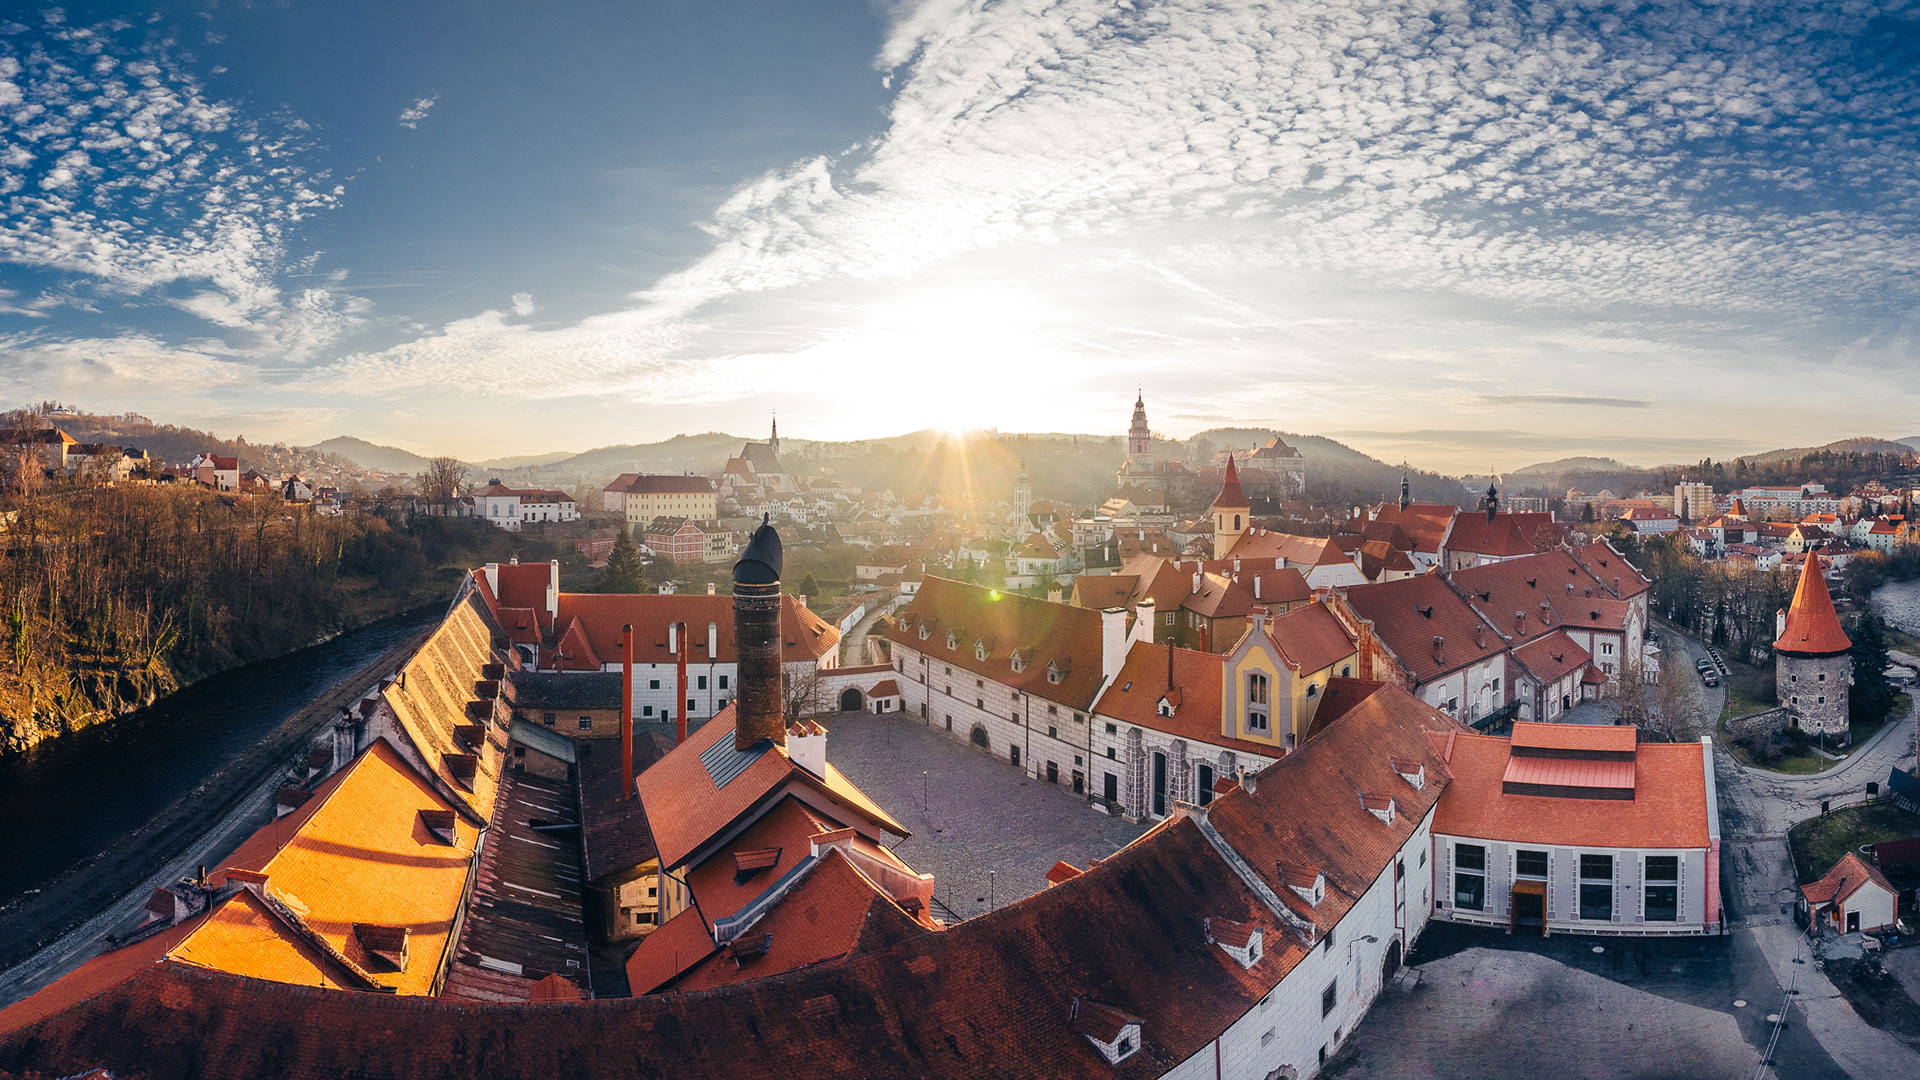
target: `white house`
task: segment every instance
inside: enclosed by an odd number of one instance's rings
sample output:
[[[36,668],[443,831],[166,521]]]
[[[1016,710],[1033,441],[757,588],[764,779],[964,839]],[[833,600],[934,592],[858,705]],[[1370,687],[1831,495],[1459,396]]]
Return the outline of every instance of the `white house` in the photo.
[[[1881,872],[1854,852],[1849,851],[1819,880],[1802,886],[1800,906],[1803,917],[1816,917],[1821,929],[1839,933],[1882,930],[1891,927],[1896,920],[1898,894]]]

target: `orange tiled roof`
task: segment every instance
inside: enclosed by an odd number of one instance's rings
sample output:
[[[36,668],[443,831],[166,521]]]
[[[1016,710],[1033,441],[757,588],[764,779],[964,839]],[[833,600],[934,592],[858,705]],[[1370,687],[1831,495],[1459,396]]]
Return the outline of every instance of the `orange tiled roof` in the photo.
[[[690,631],[689,663],[735,663],[737,659],[731,597],[723,595],[677,594],[610,594],[560,593],[557,604],[559,626],[577,619],[594,653],[612,663],[620,654],[621,626],[628,624],[635,626],[635,662],[643,664],[672,664],[677,659],[669,650],[668,625],[685,621]],[[840,632],[788,594],[781,595],[782,656],[788,662],[821,659],[839,646]],[[715,625],[718,640],[714,658],[706,656],[708,624]]]
[[[1627,602],[1616,599],[1569,552],[1558,550],[1457,570],[1450,575],[1450,583],[1499,633],[1517,642],[1528,641],[1569,626],[1623,631],[1629,609]]]
[[[1122,669],[1092,708],[1100,716],[1185,738],[1271,758],[1280,756],[1283,751],[1275,746],[1226,737],[1222,732],[1221,709],[1225,659],[1222,655],[1136,641],[1129,650]],[[1168,693],[1168,655],[1173,657],[1173,679],[1177,702],[1173,717],[1160,716],[1157,703]]]
[[[1824,578],[1822,561],[1817,553],[1809,553],[1786,618],[1783,631],[1773,643],[1776,651],[1805,655],[1825,655],[1848,651],[1852,643],[1841,626]]]
[[[1650,590],[1650,582],[1603,539],[1571,548],[1571,554],[1597,582],[1620,599],[1629,600]]]
[[[1514,648],[1513,654],[1542,684],[1551,684],[1591,662],[1590,654],[1562,630],[1557,630]]]
[[[1639,744],[1635,752],[1634,798],[1629,800],[1510,794],[1502,791],[1509,760],[1509,739],[1463,733],[1454,737],[1448,762],[1454,778],[1439,806],[1434,823],[1435,833],[1489,840],[1547,845],[1699,849],[1708,845],[1708,813],[1701,743]],[[1617,729],[1576,725],[1535,725],[1527,726],[1580,738],[1591,732],[1611,732]]]
[[[1273,617],[1268,624],[1269,636],[1290,665],[1301,675],[1309,675],[1328,668],[1354,653],[1355,643],[1337,617],[1322,602],[1297,607]]]
[[[1811,904],[1843,903],[1870,881],[1894,896],[1898,893],[1879,870],[1860,857],[1856,852],[1848,851],[1823,877],[1802,887],[1802,893]]]
[[[1619,753],[1636,751],[1640,746],[1636,729],[1628,725],[1581,725],[1524,721],[1514,723],[1510,743],[1513,747],[1555,750],[1578,750]]]
[[[1210,505],[1214,508],[1247,508],[1249,504],[1239,482],[1233,458],[1230,454],[1224,470],[1222,489]]]
[[[1101,683],[1101,613],[1089,609],[1046,601],[930,575],[912,602],[901,613],[887,637],[894,642],[927,655],[934,661],[992,678],[1015,689],[1074,708],[1088,709]],[[1010,656],[1014,649],[1034,651],[1021,672],[1013,671]],[[1048,682],[1048,664],[1064,660],[1068,669],[1058,684]],[[965,632],[952,650],[946,646],[949,630]],[[985,660],[977,658],[976,642],[989,645]],[[920,638],[919,629],[924,623],[930,631],[925,641]]]
[[[446,791],[460,798],[462,810],[483,822],[490,814],[505,748],[505,735],[489,721],[481,721],[487,733],[478,748],[469,747],[457,730],[476,721],[469,718],[468,705],[476,700],[485,665],[495,662],[491,632],[480,596],[471,594],[460,601],[401,670],[399,678],[381,693],[405,734]],[[477,758],[477,769],[470,781],[462,782],[448,765],[447,756],[471,754]]]

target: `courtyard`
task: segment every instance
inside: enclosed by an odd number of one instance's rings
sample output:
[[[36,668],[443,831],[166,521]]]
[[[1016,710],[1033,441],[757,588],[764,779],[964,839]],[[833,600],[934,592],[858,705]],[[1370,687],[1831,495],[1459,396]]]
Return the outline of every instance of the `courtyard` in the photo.
[[[910,866],[936,877],[936,912],[947,918],[969,918],[1043,890],[1046,872],[1062,859],[1084,870],[1091,859],[1107,857],[1142,834],[1146,828],[1093,810],[1067,787],[1027,776],[1021,770],[903,715],[848,712],[826,717],[829,761],[913,833],[894,849]]]

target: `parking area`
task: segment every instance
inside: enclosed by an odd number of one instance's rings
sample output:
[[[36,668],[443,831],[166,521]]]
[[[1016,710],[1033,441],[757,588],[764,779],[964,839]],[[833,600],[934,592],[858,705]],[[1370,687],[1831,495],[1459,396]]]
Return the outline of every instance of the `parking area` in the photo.
[[[1083,869],[1092,858],[1105,858],[1139,836],[1145,828],[1089,809],[1085,800],[1064,787],[1028,777],[1018,769],[900,714],[842,713],[827,717],[828,759],[914,834],[894,850],[911,866],[936,876],[936,900],[948,907],[953,917],[968,918],[1040,891],[1046,886],[1045,873],[1061,858]]]

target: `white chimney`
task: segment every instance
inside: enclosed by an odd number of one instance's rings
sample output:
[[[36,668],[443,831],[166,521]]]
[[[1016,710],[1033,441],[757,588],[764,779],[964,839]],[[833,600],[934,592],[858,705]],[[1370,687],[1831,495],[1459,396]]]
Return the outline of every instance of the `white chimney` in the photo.
[[[814,721],[802,720],[788,729],[786,747],[789,759],[818,777],[825,778],[827,733],[825,728]]]
[[[498,578],[498,572],[499,564],[495,562],[490,562],[484,565],[483,572],[488,584],[489,588],[497,598],[499,593]]]
[[[555,559],[549,562],[550,569],[549,580],[545,596],[546,607],[549,620],[558,620],[557,601],[560,590],[559,585],[559,561]]]
[[[1777,609],[1776,614],[1776,630],[1775,635],[1777,639],[1784,634],[1785,630],[1786,618],[1787,613],[1785,609]]]
[[[669,638],[668,647],[670,655],[678,655],[678,648],[677,623],[669,623],[668,627],[669,633]]]
[[[1156,604],[1152,599],[1143,599],[1136,606],[1136,620],[1131,640],[1141,641],[1151,643],[1153,639]]]
[[[712,596],[716,594],[716,587],[715,583],[709,582],[706,586],[706,593],[708,596]]]
[[[1116,675],[1124,663],[1127,646],[1127,614],[1124,608],[1115,607],[1101,610],[1102,646],[1101,673],[1102,679],[1109,679]]]
[[[1259,600],[1262,598],[1261,593],[1261,575],[1255,574],[1253,581],[1253,595],[1255,600]]]
[[[710,621],[707,636],[707,657],[710,662],[717,658],[718,640],[718,631],[717,622]]]

